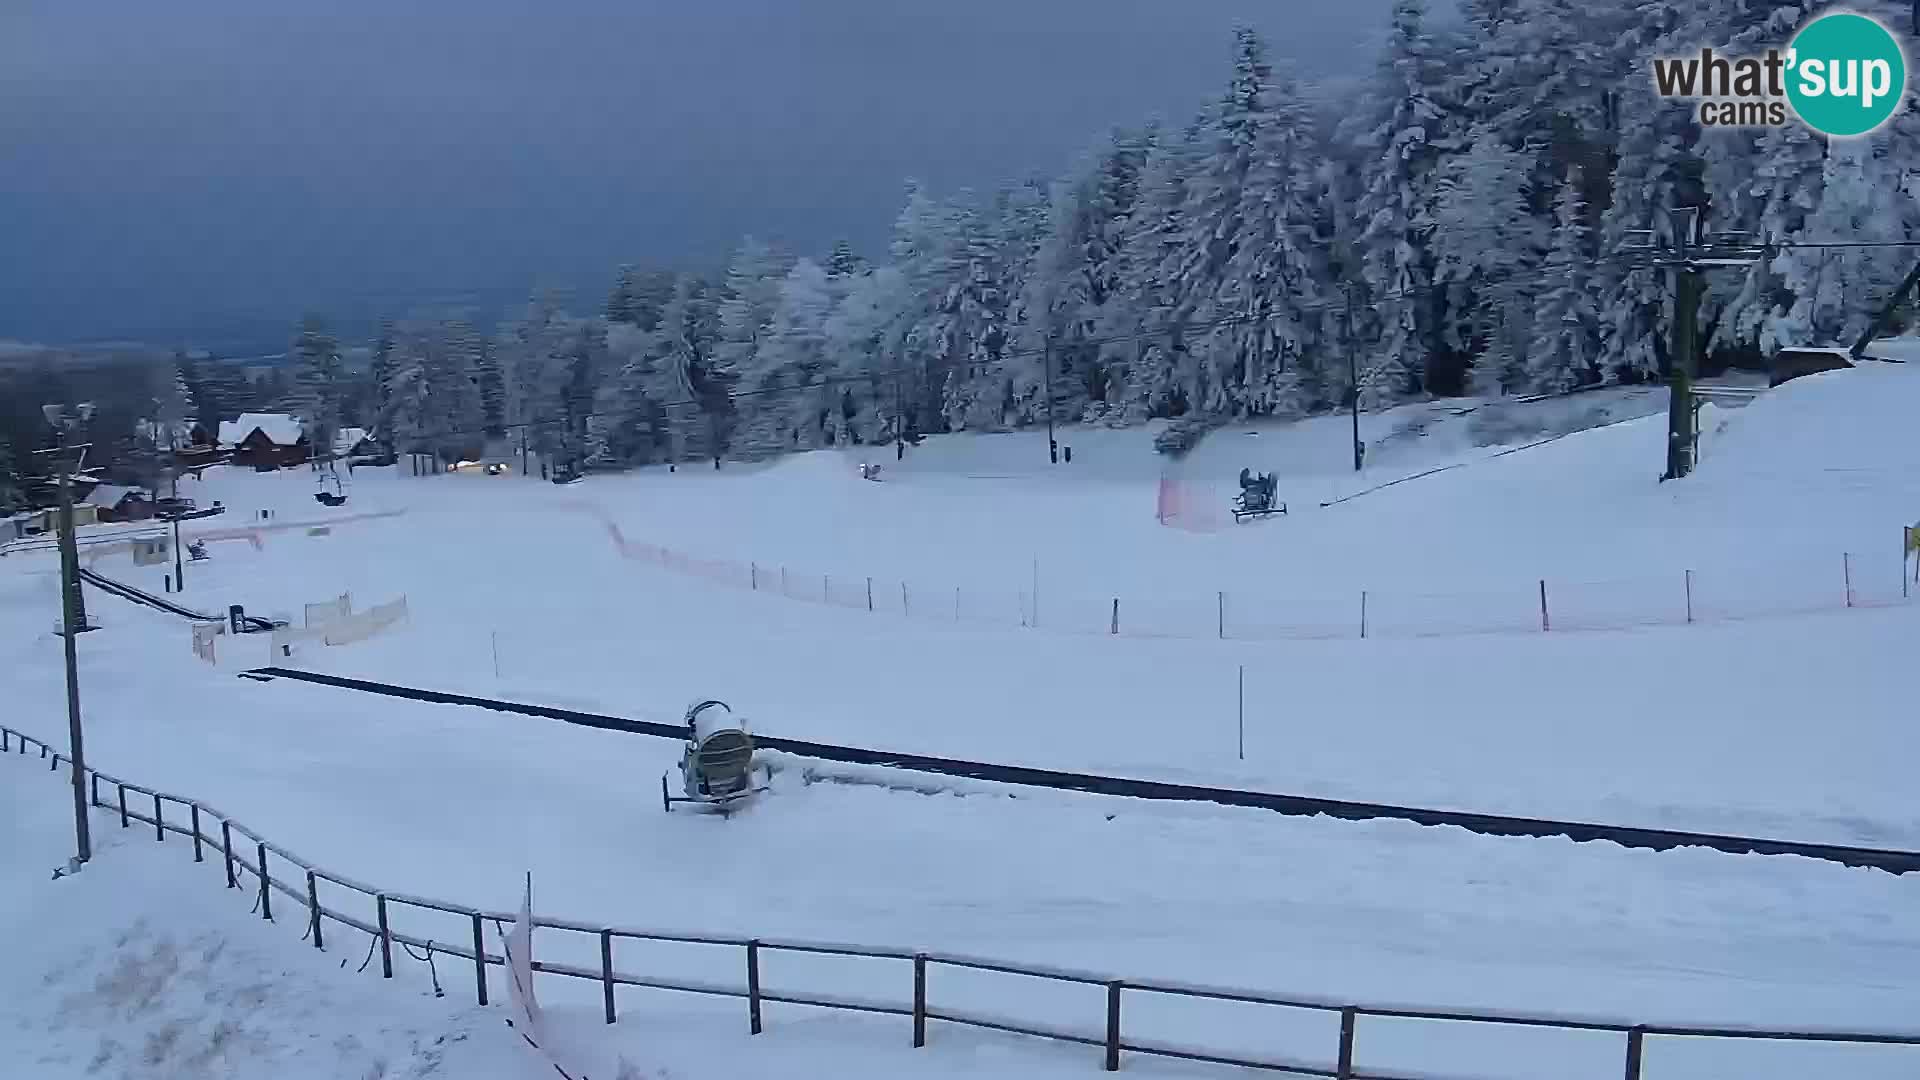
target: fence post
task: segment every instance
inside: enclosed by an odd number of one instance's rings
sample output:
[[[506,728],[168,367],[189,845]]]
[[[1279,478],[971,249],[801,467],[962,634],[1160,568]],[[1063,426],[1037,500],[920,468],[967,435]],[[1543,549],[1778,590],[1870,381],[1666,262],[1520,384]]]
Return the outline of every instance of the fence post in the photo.
[[[0,754],[9,751],[9,729],[0,726]],[[1903,578],[1904,576],[1904,558],[1903,560]]]
[[[1119,633],[1119,611],[1120,603],[1119,598],[1115,597],[1112,601],[1110,628],[1110,635],[1116,635]]]
[[[221,826],[222,840],[222,851],[228,889],[238,888],[235,872],[232,851],[230,823],[223,819]]]
[[[485,1006],[489,1004],[486,974],[486,957],[484,948],[482,915],[476,912],[471,915],[472,934],[475,956],[476,990],[478,1005]]]
[[[1341,1009],[1339,1045],[1336,1074],[1337,1080],[1351,1080],[1354,1073],[1354,1049],[1357,1008],[1349,1006]]]
[[[926,973],[927,963],[925,954],[915,954],[913,958],[913,1047],[918,1048],[924,1047],[926,1040],[927,1008],[926,997]]]
[[[1637,1027],[1629,1030],[1628,1037],[1625,1076],[1626,1080],[1639,1080],[1641,1075],[1644,1037],[1644,1030]]]
[[[956,585],[955,590],[954,618],[956,622],[960,621],[961,615],[961,587]]]
[[[781,568],[780,581],[780,591],[783,596],[789,595],[788,578],[788,572],[784,564]]]
[[[610,1025],[616,1022],[615,994],[613,976],[612,951],[612,931],[604,928],[600,933],[603,998],[605,1022]]]
[[[750,563],[750,589],[757,592],[757,563]]]
[[[872,580],[871,576],[866,577],[866,604],[867,610],[870,614],[874,610]]]
[[[388,920],[387,899],[384,894],[376,894],[376,918],[382,962],[383,979],[392,979],[391,935]]]
[[[1121,1035],[1120,1002],[1123,983],[1117,980],[1107,984],[1107,1022],[1105,1044],[1105,1071],[1119,1071]]]
[[[1218,638],[1224,640],[1225,636],[1224,631],[1224,599],[1225,595],[1224,590],[1217,592],[1217,634]]]
[[[310,912],[310,929],[315,949],[323,950],[322,918],[317,893],[317,879],[314,871],[309,868],[306,872],[307,893]]]
[[[1845,591],[1846,607],[1850,608],[1854,606],[1854,595],[1851,584],[1850,561],[1850,553],[1843,552],[1843,578],[1845,585]]]
[[[749,940],[746,945],[748,999],[750,1018],[750,1033],[756,1035],[762,1033],[762,1026],[758,948],[760,943],[756,940]]]
[[[1539,582],[1539,592],[1541,623],[1541,632],[1548,632],[1550,628],[1546,583],[1543,578]]]
[[[91,805],[96,807],[101,805],[100,795],[98,790],[99,786],[99,777],[97,773],[90,775],[91,799]]]
[[[823,603],[831,606],[831,583],[830,574],[823,574]]]
[[[156,842],[164,842],[165,832],[163,821],[162,804],[160,796],[157,792],[153,794],[154,820],[156,831]]]
[[[1694,621],[1692,595],[1692,584],[1693,572],[1689,568],[1685,573],[1686,622],[1690,624]]]
[[[129,818],[126,801],[126,789],[124,784],[117,784],[119,810],[122,828],[129,828]]]
[[[200,808],[198,803],[190,804],[190,822],[194,859],[195,863],[204,862],[200,824]]]
[[[1360,615],[1360,638],[1364,640],[1367,636],[1368,592],[1364,589],[1361,594]]]
[[[263,841],[257,841],[257,855],[260,879],[259,898],[263,921],[272,921],[271,906],[271,886],[267,863],[267,848]]]
[[[903,580],[901,583],[901,592],[903,611],[903,615],[911,617],[908,589],[907,583]]]

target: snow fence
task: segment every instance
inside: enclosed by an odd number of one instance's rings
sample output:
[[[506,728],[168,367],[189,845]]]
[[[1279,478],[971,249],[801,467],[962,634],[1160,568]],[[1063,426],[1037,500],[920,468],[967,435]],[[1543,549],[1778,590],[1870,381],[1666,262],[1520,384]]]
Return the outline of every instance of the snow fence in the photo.
[[[1616,630],[1798,615],[1905,604],[1920,592],[1920,548],[1911,543],[1915,531],[1900,527],[1901,554],[1897,563],[1891,534],[1883,552],[1841,551],[1767,563],[1672,569],[1666,573],[1589,579],[1528,578],[1452,590],[1239,588],[1231,590],[1111,592],[1043,580],[1038,567],[1026,587],[1001,589],[864,575],[837,574],[783,565],[704,557],[630,538],[598,508],[582,506],[596,515],[622,557],[720,585],[833,607],[925,621],[1089,635],[1250,641],[1393,638]]]
[[[506,913],[383,889],[317,866],[214,807],[87,768],[80,778],[89,805],[124,830],[151,829],[156,842],[173,841],[228,889],[253,898],[253,915],[276,922],[275,906],[304,928],[302,942],[367,971],[377,960],[380,978],[419,981],[422,966],[437,993],[442,979],[467,981],[478,1005],[531,1003],[537,976],[597,987],[606,1024],[619,1020],[620,989],[668,990],[742,1001],[748,1033],[762,1034],[766,1009],[783,1005],[896,1018],[914,1048],[927,1047],[939,1025],[1013,1034],[1088,1047],[1087,1065],[1117,1072],[1128,1054],[1359,1080],[1379,1080],[1416,1075],[1527,1075],[1489,1072],[1489,1062],[1531,1069],[1530,1075],[1617,1076],[1642,1080],[1643,1071],[1665,1080],[1829,1074],[1865,1077],[1912,1076],[1920,1049],[1920,1032],[1642,1022],[1634,1019],[1395,1004],[1154,979],[915,949],[630,928],[539,916],[530,906]],[[34,750],[58,779],[64,759],[49,743],[0,725],[0,756],[25,758]],[[1823,1047],[1838,1058],[1814,1063],[1782,1055],[1781,1043]],[[517,966],[511,954],[515,941],[530,962]],[[47,785],[48,798],[65,798],[64,785]],[[978,1045],[967,1040],[963,1053],[978,1057]]]

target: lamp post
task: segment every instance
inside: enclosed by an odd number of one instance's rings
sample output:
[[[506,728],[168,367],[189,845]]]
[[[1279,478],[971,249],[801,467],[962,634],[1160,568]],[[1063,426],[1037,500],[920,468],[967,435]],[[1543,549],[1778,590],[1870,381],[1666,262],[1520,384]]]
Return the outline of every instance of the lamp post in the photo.
[[[84,450],[85,444],[69,447],[68,436],[92,417],[93,405],[85,402],[71,412],[61,405],[43,405],[43,414],[56,432],[56,456],[59,473],[59,545],[61,560],[64,653],[77,855],[69,869],[76,870],[91,859],[91,849],[86,790],[86,773],[79,696],[76,638],[85,628],[85,615],[80,603],[80,585],[73,515],[72,476],[75,466],[68,463],[67,450]]]

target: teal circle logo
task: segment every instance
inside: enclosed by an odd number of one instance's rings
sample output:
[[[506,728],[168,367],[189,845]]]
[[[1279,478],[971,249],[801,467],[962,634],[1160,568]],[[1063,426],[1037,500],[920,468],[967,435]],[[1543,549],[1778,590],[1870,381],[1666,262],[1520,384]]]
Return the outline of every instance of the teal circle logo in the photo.
[[[1814,130],[1833,137],[1852,137],[1872,132],[1889,119],[1904,101],[1908,76],[1906,59],[1898,40],[1883,25],[1866,16],[1846,12],[1823,15],[1806,24],[1789,44],[1787,97],[1796,114]]]

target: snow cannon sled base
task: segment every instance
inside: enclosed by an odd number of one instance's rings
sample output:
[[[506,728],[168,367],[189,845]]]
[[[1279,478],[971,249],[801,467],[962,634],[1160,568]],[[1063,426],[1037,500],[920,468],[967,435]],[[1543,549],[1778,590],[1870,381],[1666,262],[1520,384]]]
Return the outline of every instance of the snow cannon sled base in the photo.
[[[670,795],[669,774],[663,774],[661,782],[663,811],[671,812],[675,804],[690,804],[727,815],[770,787],[770,770],[754,760],[754,743],[744,724],[723,701],[707,700],[691,706],[686,715],[688,737],[680,763],[682,796]]]

